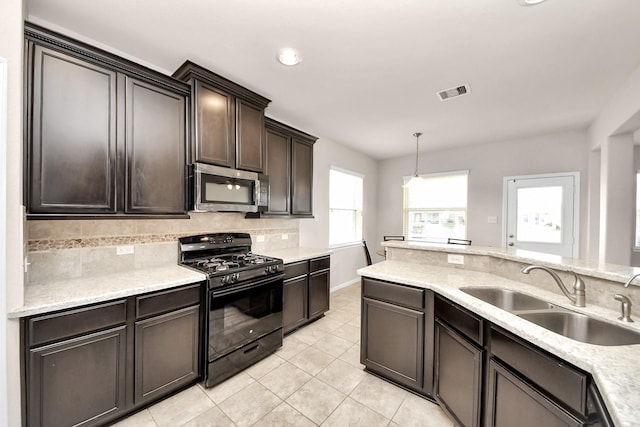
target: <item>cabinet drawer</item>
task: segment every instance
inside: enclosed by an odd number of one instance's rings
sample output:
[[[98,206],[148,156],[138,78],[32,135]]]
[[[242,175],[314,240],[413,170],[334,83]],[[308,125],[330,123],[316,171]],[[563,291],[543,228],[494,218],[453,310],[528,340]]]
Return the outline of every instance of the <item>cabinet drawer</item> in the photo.
[[[483,319],[454,303],[444,298],[437,296],[435,300],[435,315],[449,324],[477,344],[483,346]]]
[[[124,300],[114,302],[55,314],[42,316],[28,319],[28,345],[32,346],[63,339],[103,329],[126,323],[126,304]]]
[[[588,382],[587,375],[569,366],[564,362],[526,344],[518,339],[498,330],[492,326],[490,330],[491,353],[532,381],[548,393],[561,401],[568,407],[581,414],[586,414],[586,401]]]
[[[136,319],[159,314],[193,305],[199,304],[201,293],[201,284],[199,283],[177,289],[173,289],[142,296],[136,298]]]
[[[329,269],[330,267],[330,258],[331,257],[327,256],[326,257],[311,259],[310,262],[310,272],[315,272],[320,270]]]
[[[284,279],[286,280],[292,278],[308,274],[309,269],[308,268],[308,261],[303,261],[290,264],[286,264],[284,267],[285,275]]]
[[[411,308],[422,310],[424,307],[424,289],[419,289],[408,286],[400,285],[368,278],[363,278],[362,281],[363,286],[362,291],[363,296],[389,302]]]

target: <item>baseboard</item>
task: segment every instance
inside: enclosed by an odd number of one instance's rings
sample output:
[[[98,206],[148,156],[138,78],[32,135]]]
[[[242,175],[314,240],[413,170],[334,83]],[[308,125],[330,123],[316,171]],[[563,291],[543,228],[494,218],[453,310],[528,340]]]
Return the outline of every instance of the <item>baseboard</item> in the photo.
[[[334,287],[329,288],[331,293],[347,287],[360,282],[360,278],[355,278],[355,279],[348,281]]]

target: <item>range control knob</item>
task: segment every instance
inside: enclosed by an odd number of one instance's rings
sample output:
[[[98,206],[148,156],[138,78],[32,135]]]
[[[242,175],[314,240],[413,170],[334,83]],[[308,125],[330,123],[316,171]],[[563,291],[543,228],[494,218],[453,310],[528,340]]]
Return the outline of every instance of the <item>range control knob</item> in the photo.
[[[239,279],[240,278],[239,273],[234,273],[232,276],[232,280],[233,282],[237,282]]]

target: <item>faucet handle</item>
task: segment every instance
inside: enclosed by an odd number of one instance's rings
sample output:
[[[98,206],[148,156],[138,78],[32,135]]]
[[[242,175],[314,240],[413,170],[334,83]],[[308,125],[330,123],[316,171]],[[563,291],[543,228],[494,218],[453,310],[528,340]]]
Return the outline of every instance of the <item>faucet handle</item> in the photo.
[[[631,310],[632,304],[631,300],[627,297],[623,295],[619,294],[615,294],[614,299],[621,302],[621,316],[617,319],[627,322],[635,322],[631,318]]]

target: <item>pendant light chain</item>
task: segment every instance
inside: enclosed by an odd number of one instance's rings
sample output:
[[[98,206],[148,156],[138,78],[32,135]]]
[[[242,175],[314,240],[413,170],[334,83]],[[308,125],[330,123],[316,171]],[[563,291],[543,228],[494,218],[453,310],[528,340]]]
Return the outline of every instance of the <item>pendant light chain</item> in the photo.
[[[422,134],[421,132],[417,132],[412,135],[416,137],[416,158],[415,171],[414,176],[416,177],[420,176],[418,174],[418,163],[419,143],[419,138]]]

